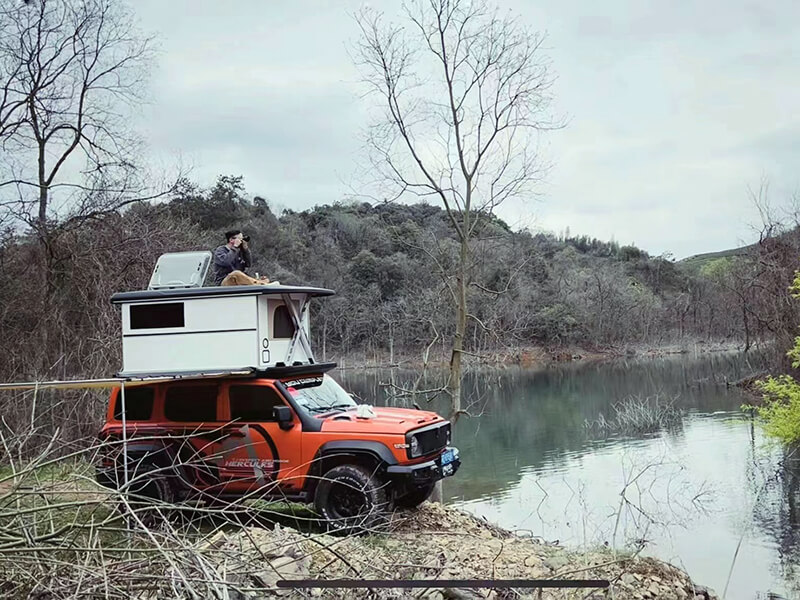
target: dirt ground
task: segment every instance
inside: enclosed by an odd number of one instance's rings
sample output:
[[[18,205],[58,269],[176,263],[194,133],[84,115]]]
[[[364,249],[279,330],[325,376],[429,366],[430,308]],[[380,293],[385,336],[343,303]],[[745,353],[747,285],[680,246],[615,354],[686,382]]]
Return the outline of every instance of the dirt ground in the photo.
[[[432,600],[494,598],[545,598],[549,599],[590,598],[705,600],[718,598],[713,592],[692,582],[689,576],[678,568],[658,560],[617,553],[605,548],[590,552],[576,552],[529,537],[520,537],[461,511],[427,502],[417,510],[397,514],[388,533],[345,537],[305,533],[279,526],[274,529],[248,528],[233,532],[221,531],[197,548],[220,573],[220,557],[225,557],[224,571],[234,599],[277,596],[339,598],[423,598]],[[497,589],[437,588],[433,580],[505,579],[524,580],[581,579],[608,580],[608,589]],[[432,580],[430,588],[353,590],[312,588],[301,591],[277,588],[279,579],[370,579]]]

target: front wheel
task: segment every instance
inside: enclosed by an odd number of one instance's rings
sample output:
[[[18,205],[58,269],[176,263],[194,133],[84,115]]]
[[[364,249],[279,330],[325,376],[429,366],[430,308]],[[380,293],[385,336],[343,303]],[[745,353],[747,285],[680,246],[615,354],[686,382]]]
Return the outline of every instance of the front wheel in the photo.
[[[318,485],[315,493],[314,504],[316,511],[325,519],[332,530],[349,533],[376,530],[385,525],[391,510],[391,504],[388,498],[387,485],[364,467],[357,465],[339,465],[327,471]]]
[[[421,504],[431,496],[435,486],[435,481],[433,483],[422,485],[413,489],[405,494],[396,498],[395,502],[398,507],[410,509],[415,508]]]

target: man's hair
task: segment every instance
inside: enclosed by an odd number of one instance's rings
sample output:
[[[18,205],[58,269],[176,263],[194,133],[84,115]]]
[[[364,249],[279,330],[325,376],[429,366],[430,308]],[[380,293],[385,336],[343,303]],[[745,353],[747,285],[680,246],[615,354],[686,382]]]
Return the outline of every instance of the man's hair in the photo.
[[[226,242],[228,242],[233,238],[241,233],[241,230],[232,230],[225,232],[225,238]]]

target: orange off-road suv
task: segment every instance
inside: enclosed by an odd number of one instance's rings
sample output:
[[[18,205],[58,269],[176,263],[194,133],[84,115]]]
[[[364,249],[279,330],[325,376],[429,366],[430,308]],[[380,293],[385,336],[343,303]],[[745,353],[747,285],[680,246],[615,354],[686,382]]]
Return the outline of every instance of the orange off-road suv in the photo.
[[[327,372],[336,365],[329,363],[269,369],[253,376],[170,381],[125,387],[125,414],[123,415],[120,388],[112,390],[106,422],[100,434],[103,451],[97,474],[98,481],[108,487],[128,491],[133,497],[168,502],[199,499],[215,502],[255,497],[269,497],[310,503],[332,526],[349,529],[373,526],[382,522],[394,506],[415,507],[429,497],[436,481],[454,474],[460,466],[458,449],[449,446],[451,435],[450,423],[433,412],[396,408],[360,408],[354,400]],[[123,416],[126,435],[123,445]],[[127,475],[123,466],[127,458]]]

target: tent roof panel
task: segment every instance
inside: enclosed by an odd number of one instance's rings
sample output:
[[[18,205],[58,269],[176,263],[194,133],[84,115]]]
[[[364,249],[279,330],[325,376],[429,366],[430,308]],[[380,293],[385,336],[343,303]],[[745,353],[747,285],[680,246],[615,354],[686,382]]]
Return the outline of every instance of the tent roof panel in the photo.
[[[334,295],[334,291],[330,289],[300,286],[268,285],[254,285],[252,286],[225,286],[211,287],[147,290],[115,293],[111,298],[111,303],[129,303],[143,301],[227,296],[260,295],[304,294],[313,297],[320,297]]]

